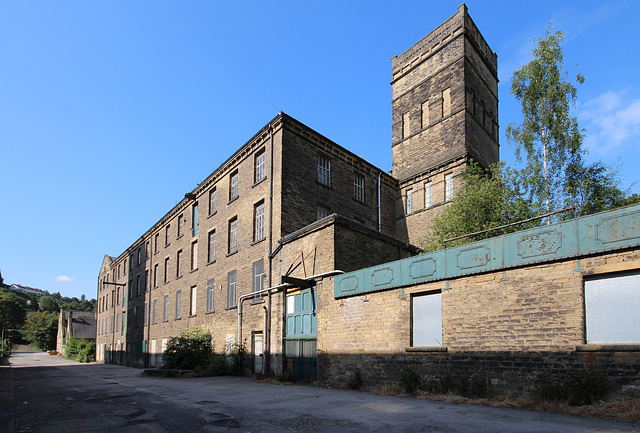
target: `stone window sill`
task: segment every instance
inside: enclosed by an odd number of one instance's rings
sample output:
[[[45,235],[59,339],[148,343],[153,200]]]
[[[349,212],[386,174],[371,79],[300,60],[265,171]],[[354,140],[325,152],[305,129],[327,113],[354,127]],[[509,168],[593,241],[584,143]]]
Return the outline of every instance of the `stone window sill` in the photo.
[[[631,344],[590,344],[580,345],[576,346],[576,352],[617,352],[636,351],[640,351],[640,344]]]
[[[447,352],[448,348],[445,346],[417,346],[415,347],[409,347],[405,348],[406,353],[407,352]]]

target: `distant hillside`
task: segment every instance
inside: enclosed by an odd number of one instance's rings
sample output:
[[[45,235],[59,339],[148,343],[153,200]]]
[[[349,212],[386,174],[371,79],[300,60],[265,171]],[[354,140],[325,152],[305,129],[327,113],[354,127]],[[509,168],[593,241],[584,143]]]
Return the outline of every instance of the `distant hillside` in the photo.
[[[88,300],[83,298],[79,299],[75,297],[64,297],[59,293],[50,294],[48,291],[17,284],[5,285],[0,286],[0,296],[6,296],[14,299],[19,302],[26,311],[46,311],[58,313],[60,310],[87,311],[95,311],[97,303],[96,299]]]

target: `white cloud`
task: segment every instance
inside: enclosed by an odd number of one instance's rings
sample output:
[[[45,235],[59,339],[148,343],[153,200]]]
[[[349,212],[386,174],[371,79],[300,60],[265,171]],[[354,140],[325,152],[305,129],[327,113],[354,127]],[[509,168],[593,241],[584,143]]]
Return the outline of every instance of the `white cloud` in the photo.
[[[589,151],[602,155],[614,151],[619,152],[623,149],[632,145],[631,141],[640,139],[640,98],[634,99],[627,98],[625,90],[618,92],[608,92],[586,102],[578,112],[580,126],[586,129],[585,135],[585,145]]]
[[[56,281],[61,282],[70,282],[74,281],[74,279],[70,277],[63,275],[56,277]]]

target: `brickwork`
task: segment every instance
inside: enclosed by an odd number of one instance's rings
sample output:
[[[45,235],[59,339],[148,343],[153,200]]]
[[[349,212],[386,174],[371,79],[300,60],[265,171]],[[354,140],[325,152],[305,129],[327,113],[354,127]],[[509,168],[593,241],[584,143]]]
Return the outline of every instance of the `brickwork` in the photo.
[[[404,53],[392,59],[392,126],[393,176],[401,180],[396,209],[398,219],[396,236],[417,243],[428,234],[432,221],[442,210],[439,206],[445,202],[441,178],[444,173],[453,173],[456,178],[454,194],[463,186],[459,176],[472,157],[486,167],[499,160],[498,133],[497,56],[492,52],[468,14],[465,6],[461,4],[457,13]],[[429,181],[434,184],[433,205],[427,210],[424,205],[424,184]],[[405,219],[407,190],[413,190],[414,208]]]
[[[631,250],[599,255],[580,260],[580,271],[576,259],[556,262],[464,277],[335,300],[331,283],[319,292],[318,341],[320,379],[328,381],[349,376],[357,367],[367,382],[398,383],[400,369],[409,364],[415,365],[423,376],[441,374],[447,369],[472,374],[481,367],[487,371],[496,391],[520,393],[529,391],[535,371],[547,369],[563,369],[571,365],[584,369],[588,360],[606,369],[617,390],[636,390],[640,384],[640,347],[609,350],[595,350],[590,355],[581,349],[585,343],[584,277],[640,269],[640,250]],[[433,292],[442,292],[442,347],[422,348],[412,346],[412,296]]]
[[[382,233],[378,233],[378,179],[381,179],[381,203],[385,209],[393,209],[398,183],[388,175],[286,115],[281,113],[193,191],[194,197],[185,198],[119,257],[106,259],[99,277],[99,303],[105,303],[98,316],[100,323],[108,323],[107,328],[99,328],[99,360],[131,365],[158,364],[161,358],[136,359],[136,345],[146,342],[146,351],[159,355],[164,341],[196,326],[211,331],[215,349],[221,353],[230,341],[238,342],[238,308],[233,302],[228,306],[228,273],[235,270],[237,278],[234,299],[253,291],[253,264],[262,259],[265,276],[263,287],[279,284],[279,279],[299,257],[301,251],[306,251],[302,269],[305,277],[315,274],[316,266],[324,271],[334,269],[337,254],[347,270],[408,256],[408,245],[389,236],[395,233],[395,214],[380,211]],[[265,332],[265,306],[272,318],[268,325],[272,336],[270,340],[271,366],[276,372],[281,366],[284,296],[274,292],[270,300],[249,298],[243,301],[241,342],[250,349],[252,332]],[[321,242],[313,236],[283,243],[288,247],[276,251],[278,241],[317,221],[317,205],[340,212],[358,231],[342,230],[340,239],[324,234]],[[330,159],[331,184],[325,187],[318,182],[317,158],[320,153]],[[350,255],[359,239],[368,239],[377,246],[374,254],[363,254],[359,260]],[[256,239],[255,216],[257,204],[264,204],[264,238]],[[255,160],[264,151],[265,178],[255,179]],[[363,202],[354,198],[354,175],[362,176]],[[208,261],[209,234],[215,231],[215,260]],[[213,311],[207,311],[207,287],[214,279]],[[198,206],[198,232],[194,234],[192,222],[195,202]],[[196,288],[195,314],[190,314],[192,286]],[[210,211],[209,198],[214,189],[216,194],[215,211]],[[232,195],[232,179],[237,173],[238,197]],[[236,231],[237,252],[232,249],[232,221]],[[314,262],[306,267],[308,250],[312,245]],[[177,292],[181,293],[181,312],[176,316]],[[197,251],[196,267],[192,270],[194,243]],[[292,257],[282,255],[296,244]],[[119,285],[102,284],[105,280]],[[104,357],[111,352],[111,360]]]

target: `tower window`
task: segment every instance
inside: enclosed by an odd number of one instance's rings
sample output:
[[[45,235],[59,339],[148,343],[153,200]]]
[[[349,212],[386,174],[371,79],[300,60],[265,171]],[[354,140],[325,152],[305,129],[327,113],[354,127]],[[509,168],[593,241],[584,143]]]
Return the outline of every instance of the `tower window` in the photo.
[[[421,127],[424,128],[428,127],[430,123],[429,120],[429,101],[427,100],[421,104]]]
[[[406,192],[406,213],[409,214],[413,212],[413,190],[409,188]]]
[[[450,173],[445,175],[445,201],[448,201],[453,200],[454,196],[453,181],[453,175],[454,174]]]
[[[411,132],[410,118],[410,114],[408,111],[403,114],[402,123],[402,127],[403,137],[401,138],[408,138]]]

